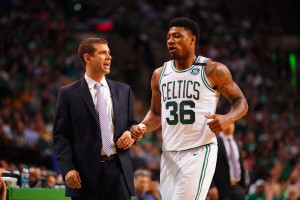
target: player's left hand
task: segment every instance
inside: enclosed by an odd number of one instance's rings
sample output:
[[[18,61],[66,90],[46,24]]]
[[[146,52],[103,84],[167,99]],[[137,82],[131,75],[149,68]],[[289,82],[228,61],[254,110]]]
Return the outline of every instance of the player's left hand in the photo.
[[[211,121],[207,123],[207,124],[211,130],[213,132],[217,134],[225,130],[233,121],[225,115],[221,115],[216,114],[209,116],[205,115],[206,118],[208,119],[212,119]]]
[[[131,137],[131,132],[129,131],[125,131],[122,135],[118,140],[117,143],[116,142],[118,148],[126,150],[124,149],[126,149],[130,148],[134,142],[134,141]]]

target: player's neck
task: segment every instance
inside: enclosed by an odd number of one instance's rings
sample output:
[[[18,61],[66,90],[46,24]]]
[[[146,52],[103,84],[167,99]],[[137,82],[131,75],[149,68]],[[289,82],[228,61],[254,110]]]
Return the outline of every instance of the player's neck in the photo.
[[[190,68],[188,67],[192,66],[196,59],[196,57],[194,54],[191,56],[187,56],[189,57],[179,59],[175,59],[175,65],[176,69],[181,69],[179,70]]]

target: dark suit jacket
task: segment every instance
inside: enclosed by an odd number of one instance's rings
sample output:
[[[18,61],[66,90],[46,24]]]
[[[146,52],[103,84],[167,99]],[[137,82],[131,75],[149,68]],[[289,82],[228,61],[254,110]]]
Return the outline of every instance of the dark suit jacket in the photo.
[[[221,137],[218,134],[217,138],[218,144],[218,151],[216,168],[212,183],[212,186],[216,186],[219,192],[219,194],[220,200],[229,193],[231,184],[230,177],[230,173],[229,164],[228,160],[224,143]],[[241,150],[239,147],[240,156],[240,160],[239,158],[241,169],[241,179],[237,184],[241,185],[244,189],[245,187],[245,173],[241,157]]]
[[[56,104],[56,115],[54,123],[54,151],[58,161],[63,178],[71,170],[77,170],[81,178],[81,189],[72,189],[66,186],[66,196],[79,197],[91,191],[95,192],[101,190],[98,186],[101,168],[100,157],[102,144],[101,139],[101,134],[98,117],[87,82],[84,77],[79,80],[66,86],[60,88]],[[136,123],[134,116],[133,103],[133,97],[131,89],[128,85],[106,79],[110,89],[113,107],[114,117],[114,141],[116,142],[123,132],[127,130]],[[129,150],[116,149],[122,166],[122,168],[127,184],[122,187],[129,188],[131,195],[134,195],[133,175],[133,170],[131,156]]]

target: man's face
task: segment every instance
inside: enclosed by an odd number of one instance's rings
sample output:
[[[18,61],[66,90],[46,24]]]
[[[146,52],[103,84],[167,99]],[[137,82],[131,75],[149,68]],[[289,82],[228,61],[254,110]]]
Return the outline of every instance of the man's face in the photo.
[[[147,176],[140,175],[135,178],[135,182],[134,183],[136,191],[140,194],[144,194],[145,193],[149,190],[150,186],[150,178]]]
[[[29,176],[28,183],[30,187],[34,187],[37,183],[38,181],[41,177],[41,170],[38,168],[30,168],[29,171]]]
[[[185,30],[185,28],[183,27],[171,27],[167,35],[167,45],[172,58],[173,59],[178,59],[185,56],[186,54],[187,56],[190,51],[194,51],[196,38],[191,32],[190,30]]]
[[[94,46],[95,51],[93,55],[89,55],[90,57],[90,65],[92,69],[92,71],[101,73],[102,74],[106,74],[110,73],[110,66],[112,57],[110,56],[110,52],[109,48],[107,44],[96,43],[92,45]]]

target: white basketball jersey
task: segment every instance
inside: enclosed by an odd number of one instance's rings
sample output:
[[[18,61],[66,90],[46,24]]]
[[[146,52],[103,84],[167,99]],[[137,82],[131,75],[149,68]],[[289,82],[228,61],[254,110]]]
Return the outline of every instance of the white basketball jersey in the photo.
[[[200,63],[205,63],[210,59],[200,56],[199,55],[193,65],[187,69],[181,70],[176,69],[174,59],[164,63],[159,82],[159,87],[161,94],[161,121],[162,125],[163,151],[179,151],[194,148],[211,143],[217,143],[215,135],[209,128],[207,124],[210,121],[204,116],[215,114],[217,104],[219,97],[219,92],[215,91],[210,85],[205,73],[205,66]]]

